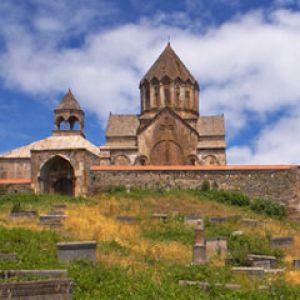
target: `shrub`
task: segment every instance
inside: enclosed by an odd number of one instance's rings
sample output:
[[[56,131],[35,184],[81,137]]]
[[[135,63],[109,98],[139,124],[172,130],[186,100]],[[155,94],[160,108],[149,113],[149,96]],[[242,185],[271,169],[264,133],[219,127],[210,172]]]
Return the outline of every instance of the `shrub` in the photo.
[[[286,210],[284,206],[280,204],[270,200],[264,199],[255,199],[251,202],[250,209],[256,212],[265,214],[272,217],[276,217],[281,218],[285,216],[286,214]]]
[[[205,179],[202,183],[201,187],[201,191],[204,192],[210,191],[210,185],[209,181]]]
[[[19,202],[17,202],[13,204],[11,211],[11,213],[17,213],[21,211],[22,210],[21,205],[21,203]]]

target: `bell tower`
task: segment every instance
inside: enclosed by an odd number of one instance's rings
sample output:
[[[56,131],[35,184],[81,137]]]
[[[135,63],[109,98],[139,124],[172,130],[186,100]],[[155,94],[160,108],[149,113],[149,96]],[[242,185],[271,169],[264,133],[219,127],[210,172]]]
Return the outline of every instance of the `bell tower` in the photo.
[[[80,106],[79,102],[76,99],[69,88],[67,92],[61,101],[56,107],[54,111],[55,118],[54,123],[55,127],[54,131],[57,135],[70,134],[79,133],[84,137],[84,112]]]

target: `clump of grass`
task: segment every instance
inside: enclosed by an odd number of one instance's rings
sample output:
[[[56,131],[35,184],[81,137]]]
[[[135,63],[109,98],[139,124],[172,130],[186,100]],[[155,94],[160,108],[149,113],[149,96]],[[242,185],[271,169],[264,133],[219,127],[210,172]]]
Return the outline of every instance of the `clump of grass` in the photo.
[[[150,239],[154,241],[175,241],[180,242],[187,245],[191,245],[193,243],[194,233],[193,229],[192,228],[188,228],[184,226],[180,223],[178,222],[173,222],[175,223],[159,224],[155,226],[148,226],[144,227],[143,232],[143,237],[147,239]]]
[[[56,243],[63,239],[57,233],[46,230],[38,232],[22,228],[8,228],[0,227],[0,252],[9,253],[16,253],[18,258],[17,263],[3,260],[0,260],[0,269],[4,269],[15,268],[20,269],[22,268],[27,269],[52,268],[56,267],[60,269],[60,265],[57,261],[56,256]]]
[[[284,206],[280,204],[270,200],[266,199],[262,199],[258,198],[260,199],[255,199],[251,202],[250,207],[251,210],[258,213],[262,213],[271,217],[275,217],[282,218],[286,215],[286,210]]]

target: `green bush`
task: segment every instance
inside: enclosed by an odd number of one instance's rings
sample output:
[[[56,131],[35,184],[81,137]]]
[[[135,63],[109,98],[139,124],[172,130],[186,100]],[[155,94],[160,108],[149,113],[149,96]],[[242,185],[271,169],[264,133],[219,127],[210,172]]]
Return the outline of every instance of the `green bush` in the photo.
[[[239,192],[232,192],[220,190],[213,190],[208,192],[204,193],[204,196],[208,197],[210,199],[223,203],[225,203],[238,206],[249,206],[250,202],[250,201],[249,197]]]
[[[11,213],[17,213],[21,211],[22,211],[21,204],[20,202],[17,202],[13,203],[13,205],[11,209]]]
[[[251,202],[250,209],[258,213],[262,213],[272,217],[276,217],[281,218],[285,216],[286,214],[286,210],[284,206],[280,204],[270,200],[264,199],[255,199]]]
[[[201,187],[201,191],[203,192],[207,192],[210,191],[210,185],[209,181],[205,179],[202,183]]]
[[[282,250],[278,249],[274,249],[270,247],[269,241],[267,239],[260,236],[249,236],[251,235],[233,236],[231,235],[228,240],[228,247],[230,251],[232,262],[235,265],[247,265],[247,254],[268,255],[273,255],[278,258],[282,258],[283,254]]]

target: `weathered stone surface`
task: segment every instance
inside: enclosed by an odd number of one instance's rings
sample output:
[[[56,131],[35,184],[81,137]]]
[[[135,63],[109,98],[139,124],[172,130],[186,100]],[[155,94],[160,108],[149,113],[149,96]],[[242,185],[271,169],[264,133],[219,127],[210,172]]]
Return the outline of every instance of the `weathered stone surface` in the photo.
[[[292,237],[278,237],[276,238],[272,238],[270,242],[271,246],[275,246],[275,247],[277,246],[282,247],[289,246],[293,245],[294,241],[294,238]]]
[[[145,188],[156,188],[163,187],[167,185],[176,188],[201,188],[201,185],[204,180],[215,181],[219,189],[228,190],[237,190],[247,195],[252,198],[267,198],[286,205],[291,208],[297,209],[299,204],[298,177],[298,171],[297,167],[278,168],[269,166],[269,168],[243,168],[236,169],[228,167],[228,170],[224,168],[224,170],[215,168],[209,169],[193,169],[186,168],[176,169],[156,170],[152,168],[146,169],[126,169],[121,172],[117,170],[104,170],[93,168],[90,172],[89,193],[94,194],[109,187],[119,186],[123,186],[130,182],[132,188],[136,187]]]
[[[233,231],[232,234],[232,236],[240,236],[244,234],[244,232],[240,230],[236,230],[238,231]]]
[[[253,219],[245,218],[241,220],[241,223],[245,225],[253,226],[257,226],[260,222],[261,223],[260,221]]]
[[[264,269],[260,267],[234,267],[231,269],[235,272],[244,273],[251,276],[255,276],[260,277],[264,275]]]
[[[24,211],[12,212],[10,213],[10,217],[15,218],[33,218],[37,216],[37,211],[33,210]]]
[[[62,215],[60,216],[65,216],[65,212],[62,210],[55,210],[51,211],[47,214],[50,216],[57,216]]]
[[[67,270],[0,270],[0,278],[4,279],[8,279],[12,277],[22,277],[33,276],[38,277],[57,278],[67,278]]]
[[[255,255],[251,254],[247,256],[247,259],[252,266],[255,267],[261,267],[265,269],[268,269],[275,268],[276,264],[277,264],[277,260],[275,256],[257,255]]]
[[[17,260],[17,255],[14,253],[1,253],[0,251],[0,260],[15,261]]]
[[[222,224],[227,222],[228,220],[228,218],[226,217],[212,217],[210,218],[209,219],[210,223],[215,224]]]
[[[293,267],[297,270],[299,270],[300,268],[300,259],[294,259],[293,262]]]
[[[240,289],[241,287],[240,285],[236,284],[222,284],[220,283],[210,284],[206,282],[199,281],[183,280],[179,280],[178,284],[181,286],[192,286],[196,285],[200,288],[205,291],[208,291],[210,287],[214,287],[230,289]]]
[[[166,222],[168,218],[168,214],[162,213],[153,213],[152,215],[152,219],[155,219],[161,221]]]
[[[63,226],[65,219],[68,216],[62,215],[42,215],[44,216],[40,216],[39,221],[39,225],[47,226],[52,229],[63,227]]]
[[[207,260],[206,259],[206,250],[205,245],[201,244],[195,244],[193,247],[193,264],[199,265],[201,264],[205,264]]]
[[[67,300],[72,300],[72,281],[67,279],[61,279],[59,280],[43,280],[20,282],[16,282],[4,283],[0,284],[0,298],[4,300]]]
[[[85,241],[83,242],[58,243],[56,246],[57,246],[57,255],[59,260],[62,261],[70,261],[72,260],[81,258],[82,259],[89,259],[93,261],[96,261],[96,248],[97,244],[96,241]]]
[[[194,215],[188,215],[184,217],[184,224],[189,225],[196,225],[198,222],[199,221],[203,222],[203,220],[201,216],[197,214],[192,214]]]
[[[132,224],[136,222],[137,221],[137,217],[133,216],[117,216],[116,219],[118,222]]]
[[[55,203],[57,204],[53,204],[53,209],[56,210],[62,210],[67,209],[67,205],[64,203]]]
[[[228,253],[227,240],[223,238],[215,237],[217,238],[213,238],[206,240],[206,245],[207,257],[209,258],[216,255],[220,255],[224,257],[226,257]]]
[[[285,268],[280,268],[282,269],[265,269],[264,272],[268,274],[276,274],[283,273],[285,272]]]

